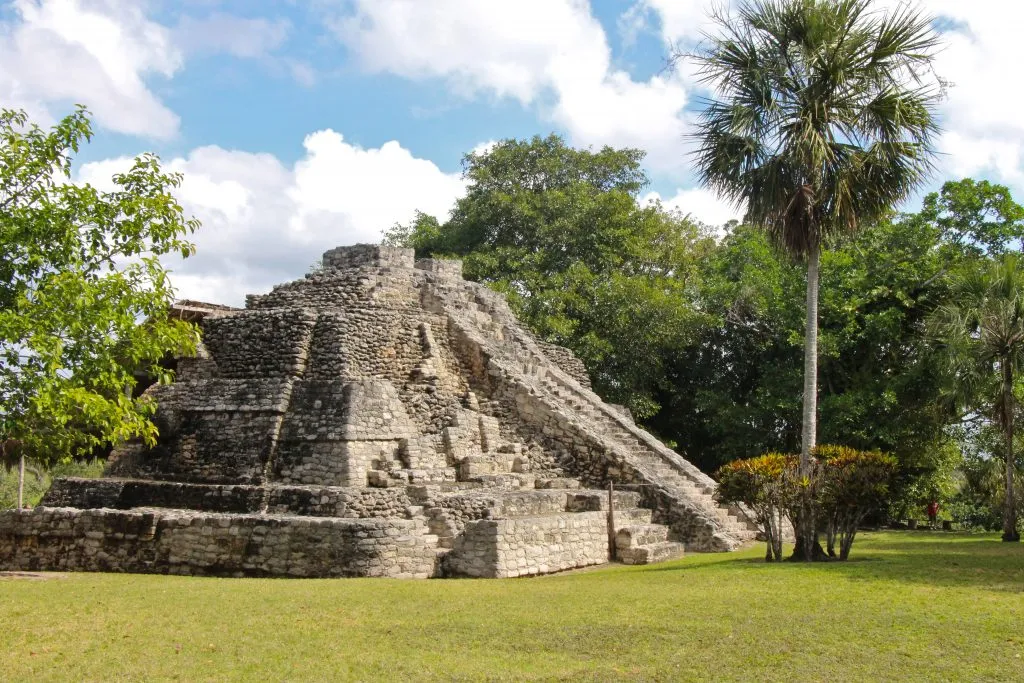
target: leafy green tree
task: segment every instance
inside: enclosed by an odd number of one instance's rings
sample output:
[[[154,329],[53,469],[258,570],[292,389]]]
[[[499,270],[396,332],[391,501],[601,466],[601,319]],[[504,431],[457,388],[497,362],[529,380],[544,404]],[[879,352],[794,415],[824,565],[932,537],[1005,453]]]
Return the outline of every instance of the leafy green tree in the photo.
[[[950,359],[957,390],[957,397],[967,410],[987,411],[1003,432],[1004,488],[1003,540],[1016,542],[1020,539],[1016,519],[1014,428],[1019,402],[1015,392],[1015,382],[1024,368],[1024,264],[1019,253],[1006,253],[985,267],[965,272],[956,283],[953,302],[938,309],[934,321],[934,332],[943,343]]]
[[[86,110],[80,107],[47,132],[30,123],[22,111],[0,110],[0,407],[0,435],[5,461],[30,459],[42,468],[108,442],[138,437],[153,443],[157,431],[149,418],[154,407],[145,400],[132,398],[133,374],[170,352],[184,353],[193,349],[198,336],[194,326],[167,317],[173,293],[161,257],[175,253],[187,258],[195,249],[184,237],[199,227],[195,219],[187,218],[170,192],[180,184],[180,176],[161,172],[156,156],[140,155],[128,172],[114,177],[115,190],[108,192],[70,182],[72,156],[92,135]]]
[[[824,441],[845,443],[862,450],[879,449],[899,455],[900,460],[923,468],[953,417],[934,401],[943,385],[940,363],[922,333],[927,314],[950,297],[948,283],[941,275],[952,263],[935,227],[915,216],[879,221],[822,253],[823,291],[820,314],[820,373],[822,389],[819,426]],[[767,451],[798,452],[800,443],[804,278],[801,268],[776,250],[762,231],[742,225],[730,231],[702,265],[699,297],[706,315],[691,344],[677,349],[669,364],[668,390],[658,398],[667,408],[650,419],[658,432],[685,444],[689,456],[708,472],[733,459],[748,458]]]
[[[751,458],[770,451],[797,452],[799,447],[803,281],[798,266],[780,255],[763,233],[748,226],[734,226],[701,264],[697,296],[703,315],[700,325],[684,344],[671,349],[664,362],[666,375],[656,399],[664,408],[647,420],[647,427],[681,445],[690,461],[710,473],[729,461]]]
[[[658,203],[639,207],[637,196],[648,180],[639,166],[644,153],[629,149],[577,150],[555,135],[544,138],[502,141],[486,152],[465,157],[464,174],[469,183],[466,196],[458,201],[448,222],[421,213],[408,225],[396,226],[385,235],[385,243],[415,247],[419,256],[446,255],[462,257],[466,276],[506,293],[512,307],[540,338],[573,349],[589,369],[595,388],[609,400],[626,404],[639,419],[660,409],[654,397],[666,377],[663,361],[699,327],[702,314],[694,306],[700,260],[715,247],[707,230],[682,216],[664,210]]]
[[[960,441],[963,452],[962,462],[957,472],[957,491],[951,498],[946,508],[952,520],[967,528],[978,528],[991,531],[1002,529],[1005,509],[1005,455],[999,455],[1005,444],[1002,430],[989,420],[981,424],[968,424]],[[1019,439],[1015,439],[1016,472],[1013,478],[1018,483],[1024,475],[1024,447]],[[1022,530],[1024,520],[1018,515],[1018,531]],[[1019,381],[1016,393],[1020,393]]]
[[[940,192],[927,194],[921,212],[917,215],[918,219],[933,225],[938,231],[941,242],[956,253],[974,256],[1001,254],[1016,247],[1018,251],[1024,246],[1024,208],[1014,200],[1010,191],[1006,186],[967,178],[957,181],[949,181],[943,184]]]
[[[740,4],[735,14],[718,16],[720,35],[711,37],[695,57],[702,79],[716,93],[702,113],[697,135],[696,170],[703,184],[746,209],[746,221],[769,232],[792,255],[807,260],[805,356],[801,450],[801,469],[808,472],[816,437],[817,400],[818,270],[824,238],[852,230],[883,215],[912,192],[930,170],[939,89],[923,81],[938,41],[929,18],[905,7],[886,14],[872,10],[870,0],[752,0]],[[816,546],[814,517],[808,513],[798,523],[798,546],[807,560]]]

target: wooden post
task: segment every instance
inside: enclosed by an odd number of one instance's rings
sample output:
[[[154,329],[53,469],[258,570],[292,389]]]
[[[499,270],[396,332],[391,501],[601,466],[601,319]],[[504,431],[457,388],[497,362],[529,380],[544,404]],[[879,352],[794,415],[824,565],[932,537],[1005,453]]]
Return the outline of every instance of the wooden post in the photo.
[[[23,500],[25,473],[25,460],[24,453],[21,453],[19,459],[18,493],[18,499],[17,506],[19,511],[24,509]]]
[[[612,561],[616,559],[616,535],[614,511],[614,498],[613,500],[614,487],[613,482],[609,479],[608,486],[608,500],[607,523],[608,528],[609,558]]]

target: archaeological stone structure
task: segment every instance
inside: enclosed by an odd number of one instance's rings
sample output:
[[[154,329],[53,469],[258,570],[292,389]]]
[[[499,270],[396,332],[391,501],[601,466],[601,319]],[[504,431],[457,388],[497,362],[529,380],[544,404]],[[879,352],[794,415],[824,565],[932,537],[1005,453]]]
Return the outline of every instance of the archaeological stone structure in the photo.
[[[721,507],[713,500],[714,481],[634,423],[625,409],[604,403],[591,389],[585,369],[570,351],[540,341],[518,323],[501,295],[462,278],[460,261],[414,259],[412,250],[358,244],[326,252],[319,270],[263,295],[249,295],[244,309],[192,306],[204,336],[196,357],[178,359],[176,381],[145,390],[158,404],[159,443],[152,449],[133,444],[115,449],[103,479],[58,479],[35,510],[0,512],[0,569],[114,571],[233,576],[509,577],[550,573],[617,560],[638,565],[678,557],[685,550],[726,551],[754,538],[755,528],[741,510]]]

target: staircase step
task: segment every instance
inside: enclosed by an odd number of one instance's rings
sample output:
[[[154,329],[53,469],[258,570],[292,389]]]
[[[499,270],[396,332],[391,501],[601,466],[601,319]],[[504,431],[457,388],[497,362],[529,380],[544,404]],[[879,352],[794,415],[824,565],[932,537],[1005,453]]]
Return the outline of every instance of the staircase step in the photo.
[[[480,484],[490,487],[508,490],[527,489],[535,488],[535,475],[527,473],[504,473],[500,474],[488,474],[476,476],[466,480],[469,482]]]
[[[657,544],[668,540],[668,527],[658,524],[632,524],[617,529],[616,538],[616,546],[619,551]]]
[[[570,493],[567,498],[567,511],[576,512],[608,510],[608,495],[606,491],[588,490]],[[632,491],[614,491],[613,496],[615,510],[635,508],[639,507],[640,494]]]
[[[580,488],[580,484],[579,480],[574,478],[557,477],[555,478],[537,478],[534,486],[538,489],[576,489]]]
[[[652,519],[653,510],[645,508],[633,508],[619,509],[617,507],[614,514],[616,526],[650,524]]]
[[[654,544],[617,551],[617,558],[625,564],[638,565],[649,564],[681,558],[684,554],[684,544],[671,541],[664,541]]]

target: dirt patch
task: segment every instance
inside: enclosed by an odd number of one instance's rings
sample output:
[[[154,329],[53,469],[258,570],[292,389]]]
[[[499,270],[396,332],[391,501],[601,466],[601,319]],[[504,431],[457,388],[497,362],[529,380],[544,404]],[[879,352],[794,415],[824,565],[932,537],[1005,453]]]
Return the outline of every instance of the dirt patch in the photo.
[[[35,572],[13,571],[0,571],[0,580],[31,580],[38,581],[60,579],[66,578],[68,574],[61,572]]]

